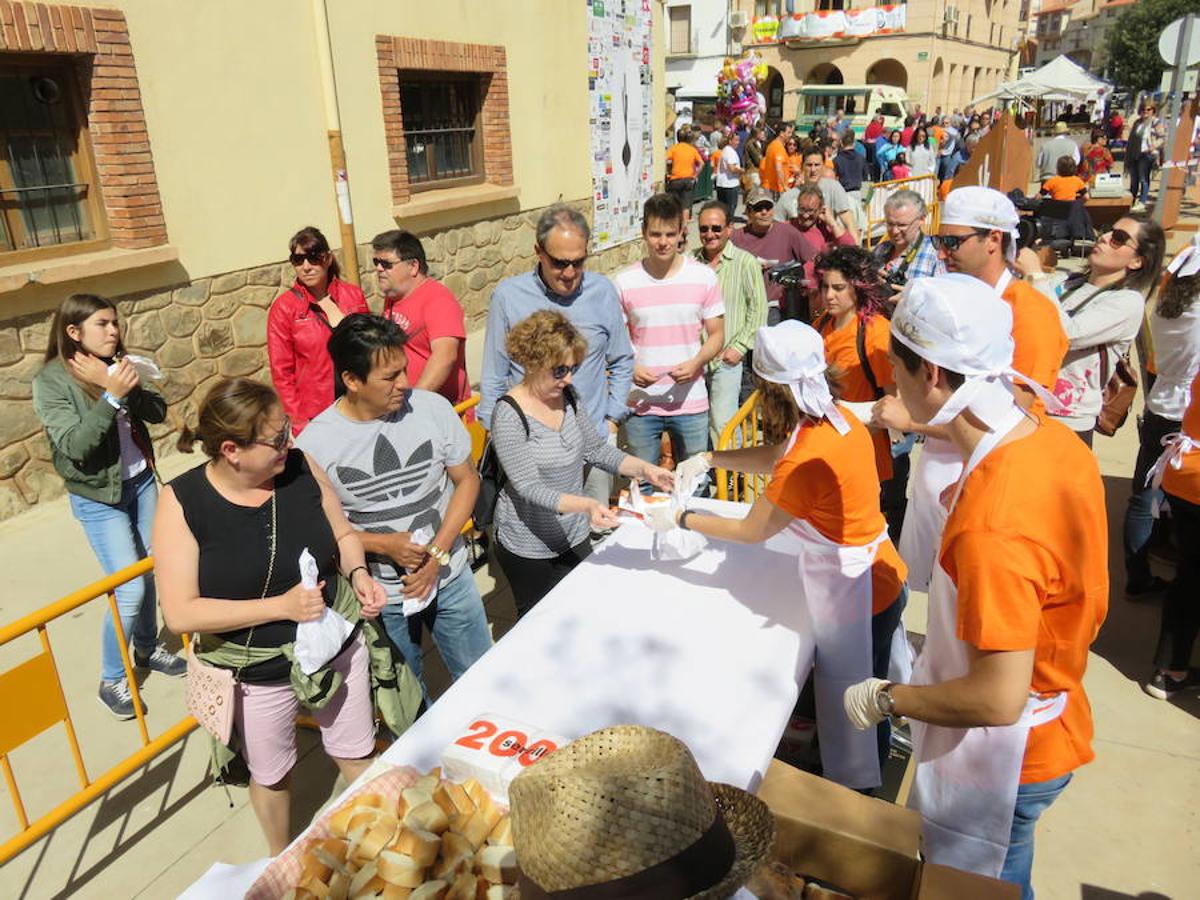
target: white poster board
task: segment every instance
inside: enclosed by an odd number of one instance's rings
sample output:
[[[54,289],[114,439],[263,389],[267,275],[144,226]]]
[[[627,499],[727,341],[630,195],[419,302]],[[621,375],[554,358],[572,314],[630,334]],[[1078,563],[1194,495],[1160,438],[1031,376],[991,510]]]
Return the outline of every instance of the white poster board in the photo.
[[[651,0],[586,0],[588,8],[589,60],[589,119],[593,182],[593,252],[641,237],[641,207],[652,191],[653,141],[652,113],[653,81],[651,62],[653,38]]]

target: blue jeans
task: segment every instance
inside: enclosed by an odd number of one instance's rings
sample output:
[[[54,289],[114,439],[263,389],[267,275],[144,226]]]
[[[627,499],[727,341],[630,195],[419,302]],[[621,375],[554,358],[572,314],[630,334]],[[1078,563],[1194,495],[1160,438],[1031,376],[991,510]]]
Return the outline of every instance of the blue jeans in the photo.
[[[711,447],[717,449],[720,436],[725,427],[734,416],[740,406],[739,397],[741,389],[743,370],[742,361],[732,366],[720,361],[717,367],[707,373],[709,400],[709,435]]]
[[[1150,543],[1155,522],[1153,515],[1154,502],[1163,496],[1162,491],[1146,485],[1146,477],[1163,450],[1161,443],[1162,437],[1180,430],[1182,423],[1164,418],[1147,409],[1138,424],[1140,443],[1133,476],[1130,495],[1125,514],[1123,536],[1127,585],[1135,587],[1147,585],[1152,576],[1148,557]]]
[[[1023,784],[1019,786],[1010,835],[1009,847],[999,878],[1020,885],[1022,893],[1022,900],[1032,900],[1034,893],[1031,883],[1031,876],[1034,848],[1034,830],[1039,817],[1057,798],[1071,780],[1073,772],[1058,778],[1042,782]]]
[[[459,575],[439,587],[435,600],[424,611],[405,618],[401,604],[388,604],[381,614],[386,632],[402,653],[407,663],[421,683],[427,702],[431,702],[424,682],[421,649],[422,625],[429,629],[452,680],[456,680],[493,645],[481,596],[475,583],[473,573],[468,565]]]
[[[1148,203],[1153,170],[1156,158],[1153,154],[1143,153],[1131,160],[1127,160],[1126,167],[1130,174],[1130,190],[1135,202]]]
[[[123,482],[120,500],[113,505],[70,494],[69,500],[72,513],[81,524],[88,541],[106,574],[110,575],[151,554],[150,536],[157,503],[158,491],[152,471],[147,468],[142,474]],[[156,605],[153,578],[148,575],[131,580],[115,590],[122,627],[127,641],[132,637],[133,645],[143,656],[152,653],[157,643]],[[101,680],[116,681],[126,677],[110,609],[105,613],[101,639]]]
[[[656,465],[661,462],[661,438],[664,432],[670,434],[676,461],[682,461],[707,449],[709,436],[708,421],[708,412],[670,416],[652,415],[631,415],[625,422],[626,439],[631,455]],[[642,486],[644,494],[653,492],[653,486],[648,484]],[[702,492],[707,489],[707,479],[697,491]]]

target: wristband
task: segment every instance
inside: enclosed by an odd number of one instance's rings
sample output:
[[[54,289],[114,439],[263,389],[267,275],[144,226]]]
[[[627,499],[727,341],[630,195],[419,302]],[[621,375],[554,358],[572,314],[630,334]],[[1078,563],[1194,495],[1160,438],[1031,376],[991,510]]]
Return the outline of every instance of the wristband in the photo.
[[[119,410],[124,407],[124,400],[114,397],[109,391],[105,390],[102,395],[102,398],[114,408]]]
[[[685,510],[680,513],[677,522],[678,527],[684,530],[691,530],[687,524],[687,519],[691,512],[691,510]]]
[[[346,575],[347,580],[353,587],[353,576],[358,570],[368,571],[369,575],[369,568],[365,565],[360,565],[351,569]]]
[[[441,567],[450,564],[451,557],[449,553],[439,548],[436,544],[430,543],[426,548],[427,552]]]

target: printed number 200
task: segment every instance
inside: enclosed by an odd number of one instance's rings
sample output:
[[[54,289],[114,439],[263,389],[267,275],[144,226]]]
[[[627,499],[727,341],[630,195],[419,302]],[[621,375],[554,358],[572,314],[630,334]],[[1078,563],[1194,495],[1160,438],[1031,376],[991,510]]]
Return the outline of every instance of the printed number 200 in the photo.
[[[547,753],[554,751],[558,746],[549,740],[540,740],[527,747],[528,736],[521,732],[513,730],[497,734],[498,728],[495,724],[487,720],[478,720],[469,726],[469,733],[458,739],[455,743],[473,750],[485,751],[492,755],[501,758],[517,756],[522,767],[531,765]]]

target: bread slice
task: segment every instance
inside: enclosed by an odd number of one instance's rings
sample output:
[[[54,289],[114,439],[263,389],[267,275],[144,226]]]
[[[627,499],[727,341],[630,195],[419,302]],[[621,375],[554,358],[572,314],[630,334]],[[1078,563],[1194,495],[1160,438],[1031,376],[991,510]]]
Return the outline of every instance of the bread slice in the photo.
[[[480,879],[470,871],[463,871],[456,877],[446,895],[446,900],[475,900],[480,892]]]
[[[486,846],[476,854],[476,863],[483,877],[492,884],[515,884],[519,874],[515,850],[511,847],[505,846]]]
[[[490,795],[476,779],[472,778],[464,782],[462,786],[477,808],[482,805],[486,801],[490,801]]]
[[[400,829],[390,849],[409,856],[419,865],[426,866],[432,865],[438,855],[441,844],[441,840],[437,834],[419,829],[406,828]]]
[[[413,787],[403,790],[401,795],[409,810],[429,802],[433,800],[432,792],[419,787]]]
[[[404,823],[409,829],[420,830],[440,834],[446,831],[449,826],[449,820],[442,808],[431,800],[410,809],[404,819]]]
[[[372,895],[382,890],[386,883],[377,873],[377,862],[373,860],[362,867],[352,878],[349,887],[349,896],[357,898],[366,895]]]
[[[476,808],[476,804],[468,794],[463,785],[452,782],[446,782],[444,786],[447,794],[453,803],[458,813],[468,815],[473,814]]]
[[[513,845],[511,818],[505,815],[496,825],[489,834],[487,838],[487,842],[494,845],[509,846]]]
[[[352,877],[348,872],[338,872],[333,875],[330,881],[328,894],[326,900],[348,900],[349,896],[349,888]]]
[[[442,837],[441,854],[431,871],[434,878],[450,881],[455,877],[461,869],[470,870],[474,855],[474,849],[466,838],[452,832],[446,832]]]
[[[361,865],[375,859],[382,850],[394,841],[400,826],[400,822],[389,814],[385,813],[380,815],[352,851],[352,859]]]
[[[343,839],[332,838],[322,841],[312,848],[313,855],[333,872],[347,871],[349,853],[349,842]]]
[[[388,883],[402,887],[415,888],[421,885],[425,879],[425,867],[419,865],[409,856],[384,849],[379,855],[376,861],[378,874]]]
[[[445,900],[449,886],[446,881],[439,880],[435,880],[426,883],[412,892],[409,896],[408,900]]]
[[[475,812],[465,823],[460,821],[457,832],[467,839],[470,843],[473,851],[478,849],[484,844],[491,829],[487,818],[481,808]]]
[[[426,791],[432,795],[434,791],[440,783],[440,769],[435,769],[425,775],[418,778],[415,787]]]
[[[508,885],[489,885],[486,892],[485,900],[508,900],[515,895],[515,887]]]
[[[351,819],[359,810],[353,803],[346,803],[332,814],[329,820],[328,825],[330,831],[335,837],[344,838],[349,834],[349,823]]]

